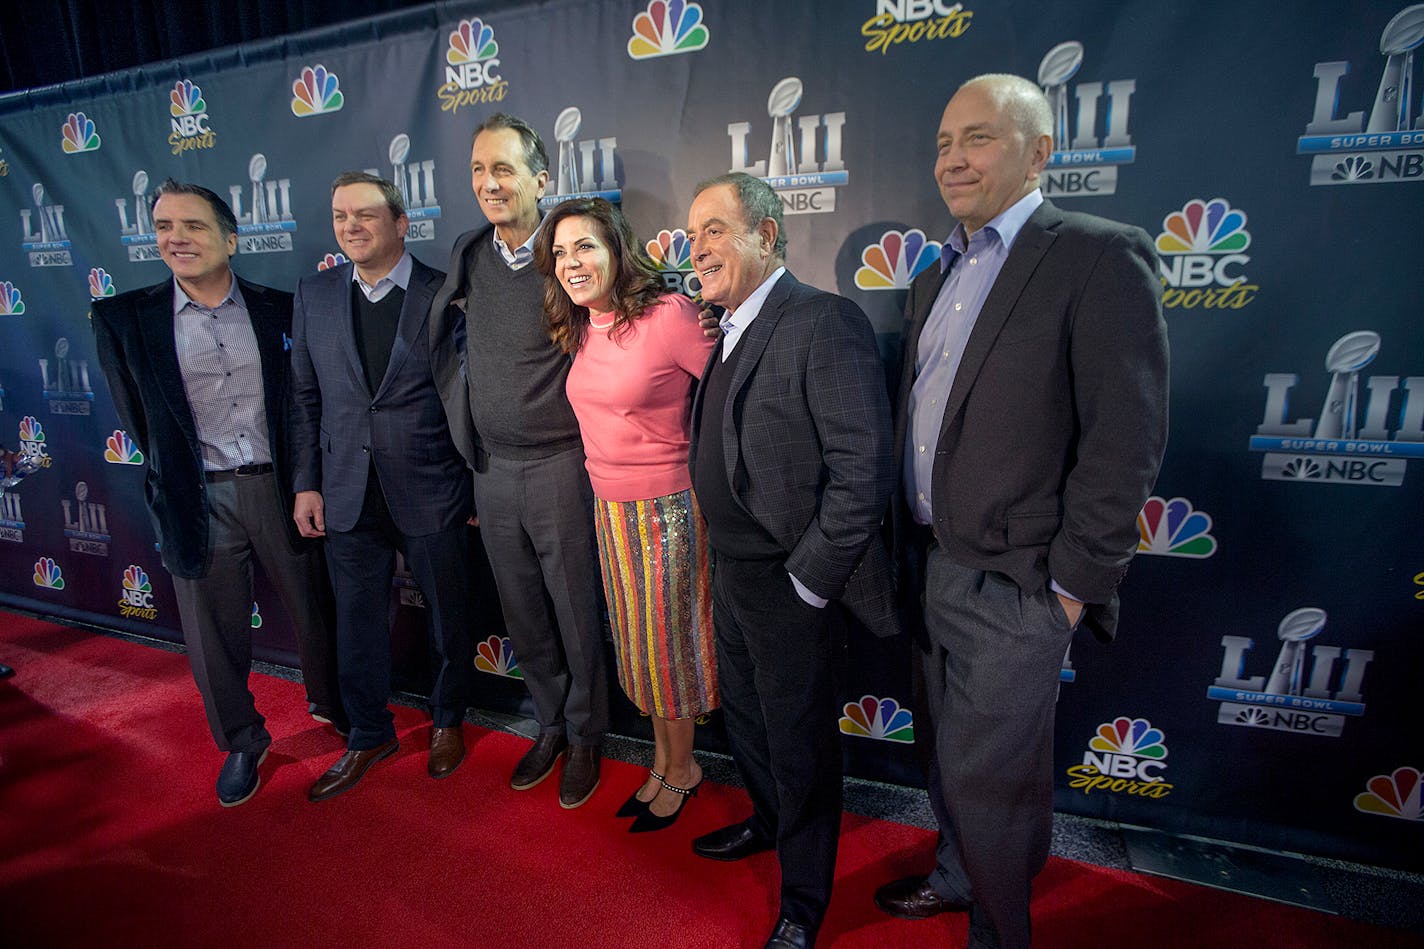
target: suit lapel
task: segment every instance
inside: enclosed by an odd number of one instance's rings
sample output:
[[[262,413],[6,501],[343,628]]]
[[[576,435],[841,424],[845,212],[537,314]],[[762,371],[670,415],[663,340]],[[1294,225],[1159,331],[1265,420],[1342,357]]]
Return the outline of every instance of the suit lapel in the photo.
[[[356,342],[357,329],[355,310],[352,301],[352,294],[359,291],[354,288],[354,264],[348,262],[338,271],[340,278],[331,289],[335,297],[328,305],[346,331],[338,333],[341,343],[341,349],[349,370],[355,376],[362,391],[370,391]],[[324,307],[307,304],[309,312],[321,313]]]
[[[379,398],[391,384],[414,347],[429,317],[432,299],[439,288],[439,282],[431,271],[412,258],[413,264],[410,279],[405,293],[389,363],[381,383],[373,397]]]
[[[735,472],[737,468],[740,440],[737,435],[733,410],[737,399],[767,347],[793,288],[799,284],[788,270],[772,287],[755,318],[739,339],[737,347],[741,351],[730,384],[723,419],[724,458],[730,483],[735,491]]]
[[[190,440],[196,441],[196,428],[184,385],[176,348],[173,282],[171,278],[165,283],[154,286],[144,298],[138,312],[142,336],[156,378],[172,413]]]
[[[261,365],[266,411],[270,425],[285,397],[283,384],[289,343],[283,318],[266,290],[238,278],[238,285],[248,312],[249,319],[256,341]]]
[[[946,403],[940,434],[941,440],[961,409],[992,347],[1033,273],[1056,238],[1055,228],[1062,219],[1062,213],[1045,201],[1034,213],[1019,232],[1011,250],[982,307],[969,338]]]

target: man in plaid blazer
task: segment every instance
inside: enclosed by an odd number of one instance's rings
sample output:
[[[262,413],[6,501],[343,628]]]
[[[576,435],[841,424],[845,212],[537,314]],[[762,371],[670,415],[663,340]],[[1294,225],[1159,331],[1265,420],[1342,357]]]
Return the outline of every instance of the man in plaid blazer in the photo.
[[[862,310],[849,300],[802,284],[785,270],[780,200],[765,182],[737,172],[702,183],[690,209],[688,231],[704,300],[724,309],[721,340],[709,359],[694,397],[690,468],[714,552],[713,610],[723,707],[729,741],[755,809],[749,819],[696,839],[693,850],[710,859],[733,860],[776,847],[782,872],[780,917],[767,946],[812,946],[830,897],[841,808],[841,766],[837,728],[837,658],[842,640],[842,606],[879,636],[896,632],[890,561],[878,533],[895,481],[886,381],[872,330]]]

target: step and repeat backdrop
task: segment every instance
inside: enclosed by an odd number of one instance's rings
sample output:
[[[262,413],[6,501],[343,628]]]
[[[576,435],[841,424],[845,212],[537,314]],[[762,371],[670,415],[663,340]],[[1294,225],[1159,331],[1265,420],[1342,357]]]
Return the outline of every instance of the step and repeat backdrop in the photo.
[[[145,196],[167,176],[204,183],[229,199],[241,225],[235,269],[248,279],[284,288],[341,259],[329,223],[329,181],[344,169],[370,169],[397,181],[408,199],[413,254],[442,269],[455,236],[482,223],[467,177],[471,129],[492,111],[513,111],[541,130],[551,154],[550,205],[571,194],[598,194],[622,205],[673,291],[696,292],[683,225],[695,182],[732,169],[767,178],[784,200],[791,271],[862,305],[892,360],[909,280],[932,265],[952,224],[931,178],[941,109],[959,82],[981,72],[1015,72],[1040,82],[1057,112],[1056,149],[1042,185],[1053,202],[1142,226],[1157,242],[1172,349],[1172,439],[1156,490],[1139,517],[1140,548],[1123,590],[1121,638],[1110,647],[1080,636],[1062,667],[1057,740],[1058,809],[1154,828],[1415,869],[1424,868],[1418,680],[1424,665],[1424,269],[1419,262],[1424,163],[1420,62],[1424,6],[1385,2],[1026,3],[931,0],[556,1],[524,4],[448,3],[0,99],[0,441],[43,466],[0,502],[0,602],[69,619],[178,640],[178,615],[143,504],[143,456],[116,420],[86,318],[90,300],[165,280]],[[851,633],[841,727],[849,773],[919,783],[906,644]],[[477,704],[519,711],[526,699],[485,566],[475,555],[470,573],[481,594]],[[428,682],[423,602],[406,574],[392,596],[401,684],[418,689]],[[251,623],[263,656],[291,660],[290,626],[270,588],[258,584]],[[715,715],[699,732],[703,747],[724,747]],[[644,730],[631,706],[618,705],[619,730]]]

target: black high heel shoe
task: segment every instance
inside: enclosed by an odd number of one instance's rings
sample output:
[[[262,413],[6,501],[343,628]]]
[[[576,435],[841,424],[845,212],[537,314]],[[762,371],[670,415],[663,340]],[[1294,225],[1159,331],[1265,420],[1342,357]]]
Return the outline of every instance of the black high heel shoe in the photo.
[[[672,825],[679,817],[689,798],[695,796],[705,777],[705,773],[695,784],[688,788],[683,788],[668,784],[665,780],[659,779],[663,788],[681,796],[677,809],[666,817],[654,814],[648,809],[651,802],[645,804],[643,813],[639,814],[629,829],[631,833],[651,832],[664,829]]]
[[[650,801],[643,801],[636,796],[641,789],[641,785],[633,793],[621,806],[615,814],[617,818],[637,817],[643,814],[648,808]],[[664,779],[663,775],[649,769],[650,776],[662,783]]]

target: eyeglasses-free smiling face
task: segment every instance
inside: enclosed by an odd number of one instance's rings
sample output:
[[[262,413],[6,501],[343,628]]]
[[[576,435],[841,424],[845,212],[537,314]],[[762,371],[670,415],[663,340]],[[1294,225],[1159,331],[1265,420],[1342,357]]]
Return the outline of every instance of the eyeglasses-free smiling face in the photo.
[[[555,229],[551,249],[556,277],[575,305],[588,308],[591,313],[606,313],[610,311],[613,288],[613,256],[594,219],[583,216],[570,216],[559,220]]]
[[[153,209],[153,218],[160,256],[181,283],[197,287],[209,282],[225,284],[219,288],[225,290],[230,278],[229,258],[236,252],[237,238],[235,234],[223,234],[216,216],[206,199],[196,194],[173,193],[160,196]]]
[[[539,221],[538,200],[543,194],[549,178],[547,169],[535,174],[529,170],[521,137],[516,130],[507,128],[481,130],[473,142],[471,157],[471,185],[486,218],[497,230],[501,239],[508,243],[515,237],[520,244],[535,230]]]
[[[1038,186],[1038,177],[1051,153],[1051,139],[1045,135],[1031,140],[998,102],[987,83],[963,86],[947,104],[937,135],[937,156],[934,173],[941,194],[952,215],[972,234]]]
[[[404,239],[409,223],[405,214],[395,218],[378,186],[368,183],[353,183],[336,189],[332,197],[332,219],[335,236],[345,256],[355,264],[363,277],[382,278],[399,262],[404,252]]]
[[[689,211],[687,232],[692,243],[691,252],[693,265],[700,281],[702,299],[733,311],[740,306],[775,269],[778,264],[773,251],[776,239],[776,223],[766,218],[753,228],[748,228],[740,200],[734,185],[724,184],[708,188],[696,196]]]

